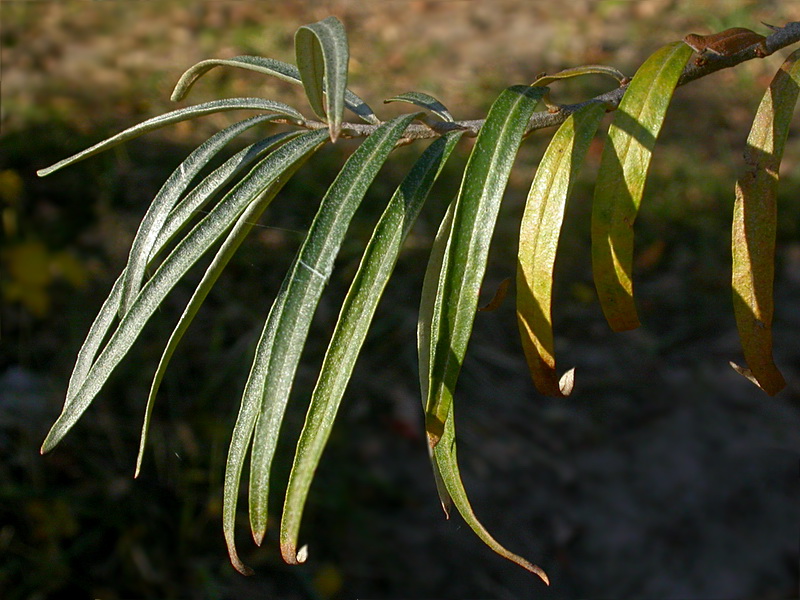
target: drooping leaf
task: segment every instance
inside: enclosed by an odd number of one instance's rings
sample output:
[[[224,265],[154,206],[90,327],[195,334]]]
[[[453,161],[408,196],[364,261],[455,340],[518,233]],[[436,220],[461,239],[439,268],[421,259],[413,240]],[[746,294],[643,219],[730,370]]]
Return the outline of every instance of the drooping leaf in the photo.
[[[553,271],[566,203],[573,184],[580,171],[590,143],[605,112],[603,104],[590,104],[569,117],[556,132],[539,164],[529,192],[521,224],[517,268],[517,321],[528,366],[537,389],[542,393],[553,396],[567,396],[571,390],[561,388],[555,368],[555,355],[552,325],[552,301]]]
[[[432,331],[438,330],[438,321],[441,315],[441,298],[438,293],[441,276],[446,271],[443,266],[451,233],[455,204],[453,200],[449,205],[439,227],[432,245],[422,285],[417,331],[417,343],[421,397],[423,412],[427,406],[428,393],[431,377]],[[432,466],[437,492],[445,515],[449,520],[452,501],[443,481],[433,454],[433,445],[428,437],[427,447]]]
[[[384,103],[389,103],[398,101],[410,103],[419,106],[428,110],[440,117],[443,121],[451,122],[455,121],[454,117],[442,103],[434,97],[422,92],[410,91],[385,100]]]
[[[513,562],[541,578],[544,583],[549,585],[549,578],[541,568],[502,546],[486,529],[477,518],[471,506],[459,472],[457,460],[455,429],[455,421],[453,413],[453,403],[449,402],[450,409],[441,438],[433,450],[436,463],[444,485],[453,502],[464,520],[482,541],[497,554]],[[449,394],[449,389],[444,392]]]
[[[251,203],[241,215],[226,239],[219,249],[194,292],[171,335],[163,352],[154,376],[147,402],[136,465],[135,477],[138,477],[141,467],[152,410],[160,385],[174,351],[222,272],[265,210],[271,202],[273,195],[267,194]],[[290,132],[289,137],[297,137],[301,132]],[[301,165],[298,163],[289,170],[294,172]],[[282,176],[287,179],[291,177],[292,172],[287,172]]]
[[[454,132],[434,141],[415,163],[392,197],[376,227],[345,299],[321,368],[298,443],[286,493],[281,524],[281,550],[284,560],[289,563],[300,562],[297,552],[297,542],[303,509],[312,480],[335,419],[337,411],[382,293],[391,275],[403,243],[440,171],[463,132]]]
[[[296,62],[304,88],[310,104],[317,116],[328,121],[332,141],[336,142],[341,128],[345,91],[347,87],[349,51],[346,33],[342,24],[336,17],[332,16],[312,24],[302,26],[296,31],[295,40]],[[325,101],[323,105],[323,92]]]
[[[511,168],[529,120],[545,88],[514,86],[504,91],[494,103],[479,134],[465,170],[461,189],[456,200],[450,234],[442,260],[441,275],[425,274],[429,283],[437,279],[438,289],[432,306],[425,296],[421,310],[419,335],[421,378],[428,371],[428,382],[422,384],[422,391],[426,392],[426,431],[435,466],[434,471],[438,478],[437,485],[445,488],[446,494],[439,492],[443,505],[451,499],[466,522],[481,540],[497,553],[547,580],[541,569],[503,547],[486,531],[473,512],[460,477],[456,454],[453,395],[471,332],[477,306],[479,289],[485,271],[489,247],[500,204]],[[425,341],[424,322],[430,322],[430,344]],[[422,362],[430,346],[429,369]],[[436,256],[431,262],[439,262]]]
[[[602,309],[612,330],[622,331],[639,327],[639,321],[633,299],[632,280],[633,246],[633,226],[640,205],[653,150],[678,79],[692,53],[692,49],[682,42],[675,42],[662,47],[646,60],[636,73],[620,103],[607,137],[595,188],[592,217],[592,258],[594,279]]]
[[[155,241],[168,216],[179,199],[199,172],[207,165],[209,161],[221,151],[225,145],[248,129],[266,121],[275,119],[277,115],[260,115],[245,120],[230,126],[212,136],[191,153],[173,172],[163,185],[151,203],[141,222],[133,241],[125,270],[120,311],[120,316],[124,316],[141,288],[141,284]]]
[[[243,55],[227,59],[212,59],[199,62],[185,72],[176,85],[171,97],[172,101],[178,101],[184,98],[198,79],[210,70],[218,66],[225,66],[241,68],[271,75],[290,83],[302,85],[299,71],[295,65],[269,58]],[[344,98],[345,107],[367,123],[377,125],[381,122],[370,107],[358,96],[347,88]]]
[[[772,323],[774,308],[773,289],[777,215],[777,192],[780,164],[783,154],[791,120],[797,100],[800,81],[800,51],[791,54],[776,74],[760,104],[749,135],[744,156],[747,172],[737,181],[732,230],[732,255],[733,261],[732,284],[735,315],[747,368],[737,367],[738,371],[750,379],[770,395],[776,395],[785,385],[785,381],[774,362],[772,354]]]
[[[449,406],[472,330],[481,282],[485,271],[489,247],[501,201],[514,160],[527,124],[545,89],[525,86],[514,86],[502,92],[493,105],[479,134],[467,164],[456,204],[451,235],[437,294],[440,298],[441,316],[431,333],[432,341],[431,374],[426,403],[426,430],[432,444],[436,444],[444,428],[444,420],[450,412]]]
[[[286,291],[279,310],[272,308],[264,332],[275,328],[274,342],[268,352],[262,346],[270,340],[263,334],[242,401],[249,404],[256,397],[261,407],[254,433],[250,482],[250,509],[251,527],[256,544],[260,544],[266,529],[269,473],[285,408],[313,314],[329,277],[336,256],[353,215],[371,183],[405,129],[417,115],[409,114],[388,121],[371,134],[349,158],[324,197],[307,235],[287,276]]]
[[[195,215],[195,211],[202,206],[227,183],[249,166],[259,157],[295,134],[291,132],[282,132],[247,147],[232,156],[210,174],[188,194],[182,200],[171,212],[159,234],[150,255],[148,266],[153,266],[157,257],[167,245],[189,222]],[[76,393],[83,383],[94,362],[95,357],[110,329],[119,310],[125,269],[114,284],[111,292],[99,311],[79,352],[70,380],[65,400],[64,411],[73,401]]]
[[[119,144],[170,124],[220,112],[236,110],[263,110],[283,115],[299,123],[304,123],[305,119],[297,110],[283,103],[259,98],[233,98],[212,101],[175,110],[144,121],[109,138],[37,172],[40,177],[46,176],[64,167],[78,162]]]
[[[264,159],[195,226],[167,257],[142,290],[93,364],[71,402],[67,404],[47,435],[42,447],[43,453],[52,449],[71,428],[96,396],[116,366],[128,351],[148,320],[167,294],[189,269],[232,224],[249,203],[266,194],[274,195],[286,181],[282,175],[304,160],[324,143],[327,133],[312,130],[286,143]]]

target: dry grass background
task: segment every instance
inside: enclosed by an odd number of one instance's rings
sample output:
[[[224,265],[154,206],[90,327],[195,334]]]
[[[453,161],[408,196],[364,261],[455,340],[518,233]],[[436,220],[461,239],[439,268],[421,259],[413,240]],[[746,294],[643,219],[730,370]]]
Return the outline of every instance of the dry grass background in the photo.
[[[83,289],[64,282],[49,287],[50,309],[38,316],[17,303],[3,302],[0,354],[0,568],[0,596],[11,598],[466,598],[668,598],[784,600],[798,595],[799,492],[797,484],[800,272],[799,139],[794,125],[784,164],[776,342],[779,360],[793,384],[777,400],[766,399],[728,372],[725,361],[737,353],[725,268],[730,192],[754,109],[782,56],[752,62],[679,90],[669,114],[640,222],[642,330],[619,336],[608,334],[592,296],[586,252],[586,208],[601,145],[589,157],[586,180],[576,191],[562,257],[557,329],[562,364],[578,364],[578,392],[567,402],[538,398],[526,376],[510,306],[479,320],[461,384],[461,461],[477,512],[504,543],[541,563],[555,582],[549,591],[481,546],[458,520],[444,522],[438,509],[420,434],[413,339],[420,271],[441,208],[458,176],[453,172],[415,233],[381,310],[314,487],[303,533],[312,546],[309,564],[297,570],[282,567],[273,540],[246,555],[259,574],[243,580],[226,563],[219,528],[220,477],[248,350],[282,274],[275,262],[290,256],[342,154],[330,151],[285,195],[298,201],[271,216],[210,300],[205,322],[184,345],[154,422],[152,455],[139,482],[130,478],[146,385],[186,289],[165,309],[167,313],[62,447],[43,459],[35,451],[59,406],[74,355],[100,300],[120,267],[144,207],[183,152],[233,119],[227,114],[169,128],[43,181],[33,171],[123,127],[172,108],[168,92],[183,70],[202,59],[255,53],[293,62],[292,37],[297,26],[335,14],[345,23],[351,41],[351,87],[384,116],[402,109],[380,101],[410,88],[433,93],[459,118],[481,117],[502,87],[584,62],[610,64],[629,74],[657,47],[684,34],[797,19],[791,2],[639,0],[634,1],[407,0],[300,2],[138,0],[5,2],[0,5],[2,56],[0,167],[4,209],[17,225],[3,240],[4,251],[23,238],[78,257],[91,282]],[[491,283],[513,270],[514,235],[529,179],[548,135],[544,132],[529,143],[513,176],[489,273]],[[197,85],[189,100],[259,94],[305,107],[295,88],[245,72],[216,70]],[[297,396],[305,395],[360,245],[345,246],[342,270],[323,303]],[[591,79],[555,88],[556,100],[575,100],[604,90],[605,81]],[[386,190],[402,172],[402,152],[375,187]],[[299,411],[287,423],[289,434],[302,422]],[[369,233],[366,225],[353,228],[356,242]]]

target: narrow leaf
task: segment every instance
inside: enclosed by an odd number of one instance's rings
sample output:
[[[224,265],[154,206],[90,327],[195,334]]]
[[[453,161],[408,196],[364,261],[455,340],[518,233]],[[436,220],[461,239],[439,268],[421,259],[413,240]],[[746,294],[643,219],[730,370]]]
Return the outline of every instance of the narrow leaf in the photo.
[[[451,122],[455,121],[454,117],[442,103],[434,97],[430,95],[421,92],[411,91],[393,97],[385,100],[384,103],[398,102],[396,101],[407,102],[419,106],[428,110],[440,117],[444,121]]]
[[[277,145],[296,135],[296,132],[283,132],[251,145],[231,157],[209,175],[197,186],[173,209],[158,236],[150,255],[148,266],[152,267],[157,257],[178,232],[182,230],[194,215],[194,211],[200,207],[224,185],[258,158]],[[122,295],[122,288],[125,272],[124,268],[114,285],[110,294],[100,309],[80,350],[71,376],[65,400],[64,411],[74,402],[75,394],[83,384],[103,341],[106,337],[118,312]]]
[[[453,405],[449,401],[450,411],[440,441],[434,449],[434,457],[445,486],[456,507],[464,520],[482,541],[497,554],[513,562],[541,578],[544,583],[549,585],[549,578],[543,570],[522,557],[510,551],[495,540],[477,518],[470,503],[460,475],[457,459]]]
[[[163,185],[151,203],[141,222],[133,241],[125,271],[120,311],[120,316],[124,316],[141,288],[141,283],[156,239],[168,216],[193,179],[225,145],[248,129],[266,121],[275,119],[277,115],[259,115],[230,126],[212,136],[191,153],[174,171]]]
[[[302,85],[299,71],[295,65],[269,58],[243,55],[227,59],[213,59],[201,61],[189,69],[182,75],[173,92],[171,98],[174,102],[184,98],[198,79],[210,70],[218,66],[236,67],[267,74],[291,83]],[[358,96],[348,89],[344,97],[345,107],[367,123],[379,125],[381,122],[368,105]]]
[[[340,404],[380,298],[391,275],[403,243],[440,171],[463,132],[457,132],[438,139],[432,143],[415,163],[394,194],[376,227],[345,299],[313,392],[303,429],[299,439],[286,493],[281,524],[281,550],[284,560],[289,563],[300,562],[297,552],[297,542],[303,509],[312,480],[331,430]]]
[[[621,101],[608,134],[595,187],[592,218],[592,255],[594,279],[602,309],[612,330],[622,331],[639,327],[639,321],[633,299],[632,280],[633,245],[633,225],[640,205],[653,150],[678,79],[693,51],[684,42],[674,42],[663,47],[646,60],[636,73]]]
[[[345,91],[347,87],[349,52],[346,34],[342,23],[335,17],[328,17],[321,21],[300,27],[295,36],[296,61],[303,85],[312,108],[319,118],[327,118],[329,125],[331,138],[335,143],[341,128]],[[325,102],[323,106],[323,91],[325,91]]]
[[[214,285],[228,263],[272,200],[273,195],[267,194],[250,204],[241,215],[226,239],[219,249],[193,294],[170,337],[159,362],[148,397],[134,476],[138,477],[141,467],[153,406],[162,380],[174,351]],[[285,172],[283,178],[291,178],[292,172]],[[291,132],[291,137],[297,137],[301,132]],[[300,166],[299,162],[289,170],[294,171]]]
[[[485,270],[489,247],[501,201],[514,160],[526,127],[535,107],[545,90],[526,86],[514,86],[504,91],[494,103],[478,136],[466,167],[455,210],[452,231],[437,295],[441,297],[441,318],[432,331],[433,348],[431,378],[426,405],[426,430],[432,444],[436,444],[443,431],[445,418],[449,414],[452,397],[470,336],[476,311],[480,286]]]
[[[304,117],[292,107],[279,102],[258,98],[233,98],[208,102],[172,111],[150,119],[123,131],[76,154],[37,172],[40,177],[46,176],[64,167],[78,162],[119,144],[170,124],[224,111],[252,109],[268,111],[283,115],[300,123],[305,122]]]
[[[554,344],[552,326],[552,293],[555,259],[567,201],[573,184],[581,169],[590,143],[605,112],[603,104],[590,104],[572,115],[562,124],[551,141],[538,167],[529,192],[521,224],[517,268],[517,321],[529,370],[539,392],[553,396],[564,396],[568,391],[561,388],[556,374]]]
[[[422,285],[417,331],[417,342],[421,398],[423,411],[426,409],[431,376],[431,357],[433,353],[432,340],[432,331],[438,330],[438,324],[441,314],[441,297],[437,294],[442,274],[446,271],[443,266],[452,229],[455,200],[449,206],[441,222],[432,246]],[[434,460],[433,445],[428,437],[427,447],[432,466],[437,492],[445,515],[449,520],[452,501],[441,476],[437,462]]]
[[[259,350],[259,356],[268,356],[268,364],[254,361],[243,402],[252,402],[254,397],[259,399],[261,407],[254,435],[250,482],[250,519],[254,539],[259,545],[266,530],[269,473],[283,416],[301,353],[315,309],[332,270],[334,261],[352,217],[371,183],[406,127],[416,115],[412,114],[396,118],[381,126],[363,142],[347,161],[324,197],[287,278],[286,294],[280,310],[272,310],[265,326],[265,332],[275,327],[274,343],[270,351]],[[270,341],[267,335],[262,335],[259,348]]]
[[[748,369],[737,369],[770,395],[775,395],[785,387],[785,380],[775,365],[772,354],[772,322],[774,309],[773,288],[777,217],[777,192],[780,165],[791,120],[797,100],[800,81],[800,50],[790,55],[776,74],[757,111],[747,142],[744,158],[748,171],[737,181],[732,228],[732,254],[733,262],[732,285],[735,316],[743,350]]]
[[[89,371],[71,403],[66,406],[52,427],[42,446],[42,453],[51,450],[71,428],[96,396],[116,366],[128,351],[148,320],[167,294],[189,269],[231,225],[248,205],[263,194],[275,195],[284,182],[282,175],[298,162],[302,162],[324,142],[325,132],[313,131],[304,134],[282,146],[263,160],[205,217],[192,230],[173,250],[144,287]]]
[[[621,84],[627,79],[625,75],[615,68],[603,65],[585,65],[577,67],[569,68],[550,75],[543,75],[537,78],[531,85],[537,87],[543,87],[558,80],[591,74],[598,74],[610,76],[616,80]]]

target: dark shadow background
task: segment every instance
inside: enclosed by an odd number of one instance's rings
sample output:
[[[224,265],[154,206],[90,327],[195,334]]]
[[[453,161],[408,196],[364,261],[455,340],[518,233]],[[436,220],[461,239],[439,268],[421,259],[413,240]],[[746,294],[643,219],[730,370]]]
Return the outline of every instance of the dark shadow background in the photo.
[[[235,118],[226,114],[156,132],[40,180],[35,171],[148,117],[170,109],[169,90],[183,70],[201,59],[257,53],[293,62],[292,36],[298,26],[335,14],[344,21],[351,39],[351,86],[384,117],[405,109],[380,100],[412,88],[433,93],[459,118],[480,118],[503,87],[581,63],[611,64],[629,74],[660,45],[689,33],[787,22],[791,2],[551,2],[394,0],[383,2],[119,1],[4,2],[0,5],[2,56],[0,183],[3,234],[0,250],[0,598],[122,598],[640,598],[781,600],[798,597],[800,521],[800,203],[800,140],[793,126],[781,172],[774,354],[790,385],[770,399],[727,367],[740,359],[730,293],[730,218],[745,139],[761,95],[787,52],[709,77],[677,91],[655,155],[636,235],[635,285],[643,328],[620,335],[609,332],[596,301],[590,272],[589,223],[592,182],[602,148],[602,129],[570,202],[557,267],[554,329],[561,367],[577,366],[576,392],[559,401],[537,395],[527,374],[516,328],[512,296],[497,312],[480,313],[457,393],[461,469],[477,515],[501,542],[541,565],[554,582],[550,588],[484,547],[457,516],[446,522],[438,505],[424,444],[416,369],[415,330],[421,280],[432,237],[458,182],[470,145],[463,142],[416,225],[379,309],[309,498],[300,539],[311,547],[309,562],[300,568],[282,564],[273,526],[262,548],[252,546],[242,511],[240,551],[257,574],[245,579],[230,568],[221,533],[221,489],[227,447],[254,345],[275,292],[322,195],[353,145],[344,142],[317,155],[284,191],[230,265],[176,354],[155,410],[143,474],[132,478],[144,403],[160,352],[204,267],[194,270],[169,298],[92,407],[54,452],[42,458],[37,449],[60,409],[75,356],[98,308],[123,265],[139,218],[169,173],[194,146]],[[342,299],[378,214],[419,148],[401,148],[375,183],[353,225],[312,328],[275,464],[273,511],[279,511],[294,440]],[[501,213],[486,282],[487,300],[499,282],[514,272],[518,224],[533,171],[552,131],[535,133],[522,150]],[[189,101],[236,95],[264,95],[309,110],[295,88],[251,73],[219,69],[200,80]],[[554,100],[564,103],[608,90],[609,82],[591,77],[554,87]]]

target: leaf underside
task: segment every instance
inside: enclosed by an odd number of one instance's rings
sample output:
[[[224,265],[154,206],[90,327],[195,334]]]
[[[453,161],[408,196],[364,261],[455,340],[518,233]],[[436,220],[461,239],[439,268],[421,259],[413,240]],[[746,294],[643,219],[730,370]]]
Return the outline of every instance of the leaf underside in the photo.
[[[732,230],[732,286],[735,317],[747,368],[734,367],[770,395],[775,395],[785,387],[785,380],[775,365],[772,354],[772,338],[774,261],[777,223],[777,193],[780,165],[791,120],[797,100],[800,81],[800,51],[795,51],[784,63],[776,74],[758,108],[748,139],[744,156],[747,172],[736,183]]]

